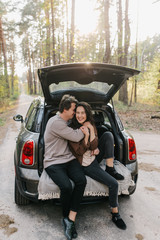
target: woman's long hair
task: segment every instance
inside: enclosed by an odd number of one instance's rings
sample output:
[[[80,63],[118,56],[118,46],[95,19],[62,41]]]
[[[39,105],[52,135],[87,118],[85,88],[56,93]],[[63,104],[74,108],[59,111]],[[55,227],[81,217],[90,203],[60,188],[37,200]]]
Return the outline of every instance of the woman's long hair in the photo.
[[[76,106],[75,112],[77,108],[78,107],[82,106],[84,108],[86,115],[86,121],[89,121],[94,127],[95,125],[92,112],[91,106],[86,102],[78,102],[78,104]],[[76,118],[76,114],[75,114],[72,120],[72,123],[69,125],[73,128],[76,129],[81,127],[82,125],[78,122]]]

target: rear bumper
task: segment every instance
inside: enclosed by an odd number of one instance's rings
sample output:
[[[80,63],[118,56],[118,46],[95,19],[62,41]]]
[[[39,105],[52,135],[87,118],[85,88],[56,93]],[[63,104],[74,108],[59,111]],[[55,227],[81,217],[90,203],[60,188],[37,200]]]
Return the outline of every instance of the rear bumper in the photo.
[[[130,195],[134,193],[136,189],[138,177],[138,165],[137,161],[130,164],[127,164],[126,166],[131,173],[132,180],[134,181],[135,185],[134,186],[130,186],[128,190]]]
[[[38,186],[39,178],[37,169],[29,169],[18,167],[16,167],[16,177],[18,189],[21,195],[26,198],[32,201],[38,201],[38,192],[37,188]]]
[[[126,164],[126,166],[131,173],[132,177],[133,177],[138,174],[138,164],[136,160],[135,162],[128,164]]]

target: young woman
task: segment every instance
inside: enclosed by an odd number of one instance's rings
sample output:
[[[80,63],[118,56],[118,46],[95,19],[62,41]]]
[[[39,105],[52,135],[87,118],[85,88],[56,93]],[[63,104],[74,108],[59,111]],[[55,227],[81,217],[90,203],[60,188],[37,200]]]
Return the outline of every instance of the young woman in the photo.
[[[73,154],[78,160],[82,166],[86,175],[87,175],[93,179],[108,186],[109,190],[109,201],[111,208],[112,220],[118,228],[125,230],[126,229],[126,225],[122,219],[118,211],[118,183],[115,179],[124,179],[122,175],[118,174],[115,170],[113,165],[114,153],[114,141],[112,133],[108,132],[105,132],[98,141],[97,132],[94,122],[92,114],[90,105],[85,102],[79,102],[76,108],[76,113],[70,125],[73,129],[77,129],[82,126],[86,126],[88,128],[84,128],[83,132],[85,136],[84,139],[77,143],[69,141],[69,145],[71,150]],[[98,165],[101,160],[106,159],[106,169],[105,171]]]

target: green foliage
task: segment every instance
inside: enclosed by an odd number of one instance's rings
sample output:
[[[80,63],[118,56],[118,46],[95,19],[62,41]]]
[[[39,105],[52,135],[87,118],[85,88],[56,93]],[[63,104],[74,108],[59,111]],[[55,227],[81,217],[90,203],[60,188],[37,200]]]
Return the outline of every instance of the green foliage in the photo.
[[[16,74],[13,78],[13,88],[12,90],[11,76],[9,76],[10,84],[10,88],[11,94],[10,92],[11,99],[17,99],[19,95],[19,79],[17,75]]]
[[[6,10],[6,4],[1,1],[0,2],[0,15],[1,17],[3,13],[4,14]]]
[[[150,64],[149,62],[149,66],[147,70],[142,76],[141,81],[139,81],[138,88],[138,97],[141,102],[144,102],[152,104],[156,104],[160,106],[160,89],[158,88],[158,84],[160,80],[160,54],[157,54],[153,59],[153,60]]]
[[[1,74],[0,75],[0,101],[2,98],[2,100],[6,98],[6,87],[5,76]]]
[[[138,69],[142,71],[143,72],[147,70],[148,66],[149,63],[153,61],[153,57],[154,58],[156,54],[160,52],[160,35],[155,35],[154,37],[150,38],[149,37],[145,40],[143,42],[139,42],[137,43],[138,53]],[[131,50],[129,54],[130,62],[130,67],[135,67],[135,45],[133,45],[132,47],[131,45]]]
[[[19,94],[19,80],[17,76],[13,76],[14,81],[13,92],[11,81],[11,63],[13,63],[9,60],[14,58],[14,54],[11,54],[11,48],[14,53],[14,46],[12,46],[13,36],[20,36],[22,40],[18,47],[22,48],[18,51],[21,51],[24,65],[27,66],[26,78],[23,84],[26,93],[30,91],[30,86],[32,86],[34,81],[30,78],[34,76],[36,80],[38,92],[39,94],[41,91],[38,85],[37,69],[48,64],[53,64],[53,51],[55,52],[56,58],[56,64],[69,62],[69,51],[71,31],[71,25],[70,21],[71,7],[68,0],[68,12],[67,14],[66,5],[67,1],[61,0],[53,0],[54,26],[54,32],[52,28],[51,0],[26,0],[21,6],[19,13],[21,14],[21,18],[19,22],[11,25],[5,17],[3,20],[3,26],[5,26],[4,34],[7,47],[7,61],[11,99],[16,99]],[[159,104],[160,102],[160,89],[158,89],[158,84],[160,80],[159,63],[160,55],[158,55],[159,50],[160,35],[157,35],[152,38],[147,38],[145,41],[137,43],[138,47],[138,69],[142,70],[142,74],[137,77],[137,100],[142,103]],[[97,0],[97,10],[99,14],[99,19],[96,31],[87,35],[81,36],[79,32],[75,30],[74,39],[74,54],[73,58],[75,62],[82,62],[86,61],[95,62],[103,62],[103,58],[106,46],[105,43],[105,33],[104,28],[105,24],[104,9],[104,0]],[[111,62],[115,64],[117,63],[118,55],[116,40],[118,34],[111,31]],[[0,16],[3,16],[7,10],[12,12],[18,5],[18,0],[14,0],[14,5],[12,6],[13,1],[2,4],[7,0],[0,0]],[[4,71],[0,71],[0,102],[3,103],[6,96],[6,90],[7,88],[5,80]],[[131,49],[128,55],[129,64],[127,65],[134,68],[136,56],[135,49],[135,44],[129,48]],[[132,82],[134,85],[134,79],[129,81],[128,86],[128,94],[130,99],[132,89]],[[112,1],[110,0],[111,8],[116,6],[116,1]],[[3,55],[1,59],[2,64],[0,67],[4,70]],[[53,34],[55,39],[55,45],[53,50]],[[113,23],[110,23],[111,30]],[[117,94],[114,99],[118,99]],[[14,61],[16,65],[16,56]],[[32,80],[30,84],[28,79]],[[158,56],[154,56],[156,52]],[[17,53],[15,49],[15,55]],[[120,106],[124,109],[124,106]]]
[[[5,77],[2,73],[2,70],[0,73],[0,104],[6,106],[8,105],[8,101],[9,101],[7,94],[7,91],[8,89],[6,85]],[[18,98],[19,94],[19,86],[18,88],[19,81],[17,76],[14,76],[14,90],[13,94],[10,94],[10,99],[13,100]],[[11,89],[11,81],[10,83],[10,91]],[[9,78],[10,80],[10,75]]]
[[[159,106],[154,104],[149,103],[151,102],[145,103],[146,102],[142,103],[138,102],[139,103],[134,103],[130,106],[128,106],[122,102],[120,101],[114,101],[114,105],[117,111],[122,113],[126,113],[128,110],[135,111],[159,111]]]
[[[4,124],[4,119],[0,118],[0,126],[3,126]]]
[[[97,40],[97,36],[96,33],[92,33],[86,36],[77,36],[76,44],[77,48],[75,50],[75,62],[86,62],[84,61],[93,62],[102,62],[103,58],[102,59],[102,54],[100,57],[99,50],[99,44]]]

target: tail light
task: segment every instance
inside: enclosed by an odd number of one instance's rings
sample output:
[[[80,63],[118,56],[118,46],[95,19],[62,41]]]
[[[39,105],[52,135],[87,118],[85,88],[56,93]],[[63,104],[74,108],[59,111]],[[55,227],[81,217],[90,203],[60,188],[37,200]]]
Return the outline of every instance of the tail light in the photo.
[[[23,146],[22,152],[22,156],[21,158],[22,164],[27,165],[33,165],[34,153],[34,144],[33,140],[30,140],[26,142],[25,143]]]
[[[128,138],[128,142],[129,154],[129,160],[136,160],[137,156],[136,150],[136,146],[133,138]]]

